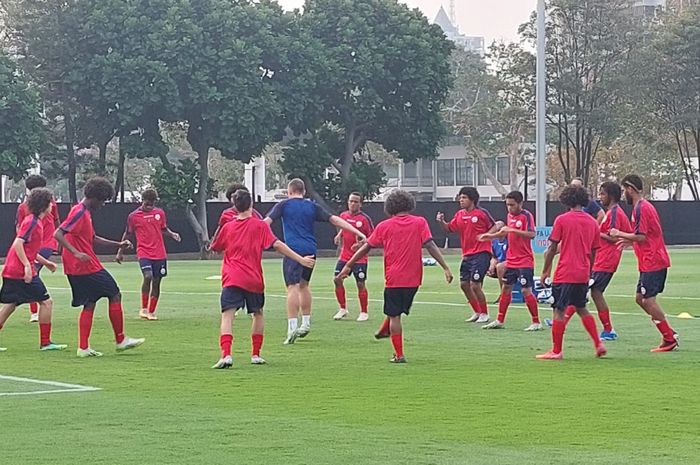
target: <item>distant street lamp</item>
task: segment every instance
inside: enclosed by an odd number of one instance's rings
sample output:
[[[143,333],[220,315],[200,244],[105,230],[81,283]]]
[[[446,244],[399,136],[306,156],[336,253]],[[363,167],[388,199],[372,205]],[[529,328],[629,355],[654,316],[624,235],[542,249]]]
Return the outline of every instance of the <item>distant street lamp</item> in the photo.
[[[536,111],[536,143],[537,147],[536,160],[536,190],[537,194],[536,217],[536,221],[539,226],[546,226],[547,222],[546,201],[547,203],[546,184],[546,87],[545,31],[545,0],[538,0],[537,11],[537,68],[536,66],[537,80]]]

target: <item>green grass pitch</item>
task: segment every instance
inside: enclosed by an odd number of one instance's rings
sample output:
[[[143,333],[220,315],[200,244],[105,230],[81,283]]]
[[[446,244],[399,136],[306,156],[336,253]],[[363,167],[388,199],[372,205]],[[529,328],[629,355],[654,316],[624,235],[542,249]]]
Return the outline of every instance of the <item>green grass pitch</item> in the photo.
[[[312,333],[291,347],[281,345],[286,331],[280,260],[266,260],[267,297],[266,366],[249,366],[249,319],[243,315],[236,320],[233,370],[223,371],[209,369],[218,358],[219,281],[204,278],[219,274],[219,262],[170,262],[170,275],[164,282],[158,322],[138,321],[140,275],[136,264],[108,265],[124,292],[127,334],[148,339],[144,347],[116,356],[104,301],[98,305],[91,346],[106,353],[102,359],[76,359],[78,309],[70,309],[67,280],[59,273],[44,277],[55,300],[54,340],[71,345],[62,353],[39,353],[37,327],[28,323],[28,308],[20,308],[0,333],[0,345],[10,348],[0,355],[0,374],[95,387],[100,391],[8,396],[0,396],[1,463],[9,465],[222,464],[536,464],[700,464],[700,320],[671,319],[681,338],[681,351],[665,354],[648,353],[661,337],[632,299],[637,274],[633,256],[628,253],[608,292],[619,341],[608,343],[609,357],[599,360],[576,317],[565,337],[564,362],[536,361],[534,356],[550,348],[550,332],[524,333],[528,313],[520,306],[510,310],[506,330],[488,332],[464,322],[467,310],[457,284],[445,285],[440,267],[426,268],[424,283],[405,325],[406,366],[388,364],[392,351],[388,341],[375,341],[372,336],[381,318],[382,259],[370,260],[370,322],[354,322],[358,306],[352,280],[347,284],[351,321],[333,322],[331,317],[336,310],[332,285],[333,259],[319,260],[312,285],[315,297]],[[672,252],[673,268],[661,303],[671,316],[684,311],[699,314],[700,292],[697,276],[700,251],[681,250]],[[0,379],[0,393],[47,388]],[[492,279],[486,284],[490,300],[496,298],[497,284]],[[458,257],[449,257],[454,273],[458,271]],[[541,306],[541,316],[550,317],[550,309]]]

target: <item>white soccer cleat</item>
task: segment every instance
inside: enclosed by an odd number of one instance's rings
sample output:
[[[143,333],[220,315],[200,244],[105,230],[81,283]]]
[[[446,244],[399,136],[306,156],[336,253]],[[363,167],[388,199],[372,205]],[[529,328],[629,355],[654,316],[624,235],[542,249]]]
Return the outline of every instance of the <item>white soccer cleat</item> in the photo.
[[[258,356],[252,356],[251,359],[251,364],[256,365],[261,365],[266,364],[266,362],[262,357]]]
[[[479,314],[478,318],[476,322],[476,323],[480,324],[487,323],[490,321],[489,315],[485,313],[481,314]]]
[[[535,331],[540,331],[544,329],[544,326],[540,323],[532,323],[531,325],[524,329],[524,331],[530,332]]]
[[[465,321],[469,323],[473,323],[477,322],[478,319],[479,321],[480,315],[476,313],[473,313],[471,317],[465,320]]]
[[[292,332],[287,334],[287,338],[285,340],[283,344],[285,345],[289,345],[294,344],[298,336],[297,332],[296,330]]]
[[[503,329],[505,328],[505,324],[498,321],[499,320],[495,320],[490,323],[482,327],[482,329],[488,329],[486,330],[495,329]]]
[[[310,330],[310,326],[306,326],[302,325],[297,329],[296,333],[298,338],[304,338],[309,334]]]
[[[147,319],[150,321],[157,321],[158,319],[158,317],[156,313],[155,312],[151,313],[149,312],[147,316]]]
[[[38,313],[31,313],[30,316],[29,322],[32,323],[40,322],[39,321],[39,317]]]
[[[103,355],[102,353],[94,350],[93,349],[88,347],[87,349],[77,349],[77,355],[79,358],[96,357],[102,357]]]
[[[338,310],[338,311],[333,317],[333,319],[337,321],[342,319],[349,315],[349,311],[343,308],[342,308]]]
[[[361,322],[367,321],[369,320],[369,316],[367,312],[361,312],[358,317],[356,321]]]
[[[122,342],[116,345],[116,351],[120,352],[135,348],[141,345],[145,342],[145,338],[131,338],[126,336]]]
[[[220,359],[220,360],[210,368],[215,369],[226,369],[231,368],[233,364],[233,360],[231,356],[230,355]]]
[[[142,319],[147,320],[149,319],[149,314],[148,309],[141,309],[139,313],[139,317]]]

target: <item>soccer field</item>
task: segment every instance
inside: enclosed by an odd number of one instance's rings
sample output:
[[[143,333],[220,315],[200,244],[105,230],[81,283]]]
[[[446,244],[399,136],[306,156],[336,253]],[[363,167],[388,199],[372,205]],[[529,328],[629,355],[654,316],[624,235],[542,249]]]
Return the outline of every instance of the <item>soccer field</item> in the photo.
[[[575,316],[565,337],[565,361],[536,361],[535,355],[550,348],[550,332],[523,333],[529,319],[524,307],[516,306],[509,312],[506,331],[485,331],[464,321],[468,310],[457,284],[445,285],[440,267],[429,267],[410,316],[404,320],[406,365],[390,365],[391,343],[372,338],[381,318],[382,259],[369,261],[370,322],[354,322],[358,307],[353,281],[347,280],[348,302],[354,318],[347,321],[331,321],[336,308],[331,279],[334,260],[320,259],[313,277],[314,313],[311,335],[292,346],[282,346],[286,330],[280,260],[266,260],[267,324],[263,354],[269,365],[249,365],[249,319],[239,316],[234,332],[234,368],[216,371],[209,368],[218,359],[219,281],[204,279],[219,274],[219,262],[171,262],[159,309],[160,322],[138,321],[140,275],[136,264],[108,265],[124,292],[127,335],[148,338],[142,348],[116,356],[105,301],[98,305],[91,344],[106,355],[99,359],[76,359],[78,309],[69,308],[68,282],[60,272],[44,278],[55,301],[54,340],[70,344],[67,352],[39,353],[37,327],[29,323],[27,307],[19,309],[0,333],[0,344],[9,350],[0,355],[1,464],[13,465],[49,463],[53,465],[100,464],[470,464],[700,464],[700,320],[670,319],[681,336],[681,351],[654,355],[648,350],[660,342],[660,335],[633,302],[636,268],[632,254],[626,252],[621,269],[607,293],[620,340],[608,343],[609,356],[596,360],[591,343]],[[660,301],[671,316],[683,312],[697,313],[699,251],[679,250],[672,253],[673,266],[666,292]],[[27,378],[79,386],[70,388],[56,384],[40,385],[15,378]],[[486,290],[491,301],[497,296],[497,282],[489,279]],[[454,274],[458,273],[459,257],[448,257]],[[548,318],[552,313],[542,305],[541,315]]]

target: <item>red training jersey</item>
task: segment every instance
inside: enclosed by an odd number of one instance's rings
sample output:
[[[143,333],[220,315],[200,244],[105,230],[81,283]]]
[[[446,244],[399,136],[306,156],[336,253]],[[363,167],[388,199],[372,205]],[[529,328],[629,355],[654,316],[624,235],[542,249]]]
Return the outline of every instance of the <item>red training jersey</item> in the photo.
[[[642,234],[646,236],[645,242],[633,242],[633,248],[638,260],[638,268],[640,272],[651,272],[666,269],[670,267],[670,260],[663,237],[663,233],[657,211],[649,201],[642,199],[635,206],[632,213],[632,225],[634,230],[634,234]]]
[[[513,269],[530,268],[534,268],[535,264],[531,243],[531,239],[526,238],[514,233],[509,233],[507,238],[506,261],[506,266]],[[513,215],[509,213],[507,217],[507,226],[522,231],[535,232],[535,223],[533,215],[528,211],[523,209],[518,215]]]
[[[127,223],[127,234],[135,236],[137,245],[137,259],[165,260],[167,257],[163,236],[163,232],[167,227],[167,221],[165,213],[161,208],[153,208],[145,211],[143,207],[139,207],[128,216]]]
[[[478,236],[488,232],[494,226],[495,222],[490,213],[486,210],[480,207],[476,207],[471,212],[463,209],[458,211],[448,225],[449,232],[459,232],[463,256],[468,256],[483,252],[487,252],[490,256],[492,253],[491,243],[488,241],[479,241]]]
[[[41,221],[43,228],[43,235],[41,248],[48,248],[52,250],[57,250],[58,246],[57,242],[54,237],[56,226],[60,219],[56,202],[52,200],[50,210]],[[31,214],[25,201],[18,206],[16,218],[16,227],[19,228],[25,218],[31,215]]]
[[[270,227],[263,221],[255,217],[249,217],[242,219],[236,218],[225,225],[218,234],[211,246],[212,250],[225,253],[222,264],[222,287],[237,287],[252,293],[264,293],[264,280],[261,260],[263,251],[272,247],[277,240]]]
[[[424,244],[433,238],[427,222],[424,218],[411,215],[401,215],[391,217],[379,223],[376,228],[368,239],[368,244],[375,248],[384,247],[385,288],[415,288],[421,286],[423,273],[422,250]]]
[[[64,234],[66,241],[74,247],[79,252],[87,254],[90,259],[84,262],[79,260],[65,247],[62,252],[62,259],[65,275],[86,275],[95,273],[103,269],[102,265],[95,254],[93,246],[93,242],[95,235],[90,211],[85,204],[82,202],[73,207],[69,214],[60,227]]]
[[[368,215],[361,211],[354,215],[347,210],[339,215],[341,219],[346,221],[368,237],[372,234],[374,227],[372,220]],[[342,245],[340,261],[348,262],[356,252],[352,250],[352,246],[356,244],[358,238],[352,233],[341,229],[342,239]],[[356,263],[361,264],[368,263],[368,256],[366,255]]]
[[[221,214],[219,219],[218,226],[220,228],[237,217],[240,213],[233,207],[224,210]],[[254,217],[258,219],[263,219],[263,217],[257,210],[253,209],[252,212]]]
[[[590,278],[591,268],[591,253],[600,247],[600,230],[596,221],[588,214],[582,211],[569,211],[556,218],[550,238],[551,241],[559,244],[560,256],[553,279],[554,284],[587,284]]]
[[[42,245],[43,235],[43,228],[42,221],[34,215],[30,215],[25,217],[19,226],[17,234],[17,238],[21,238],[24,242],[23,247],[28,260],[31,265],[33,276],[37,276],[37,271],[33,264]],[[11,245],[7,255],[4,267],[3,266],[2,277],[10,279],[24,279],[24,267],[17,254],[13,245]]]
[[[600,242],[600,247],[596,254],[595,262],[593,268],[593,272],[600,272],[615,273],[619,265],[622,255],[622,251],[616,242],[610,242],[602,238]],[[606,212],[605,218],[600,227],[601,234],[609,235],[610,229],[616,229],[628,233],[632,232],[632,228],[630,222],[622,208],[617,205]]]

